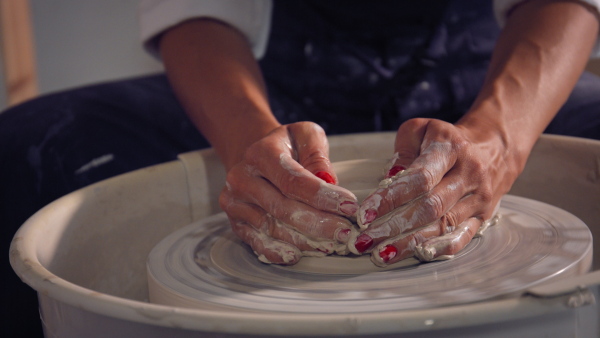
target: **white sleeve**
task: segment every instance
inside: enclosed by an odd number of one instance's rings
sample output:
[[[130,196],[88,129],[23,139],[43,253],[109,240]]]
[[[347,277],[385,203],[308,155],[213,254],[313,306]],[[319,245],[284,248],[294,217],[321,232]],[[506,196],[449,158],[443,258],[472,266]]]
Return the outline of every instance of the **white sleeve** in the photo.
[[[262,57],[265,52],[269,34],[272,6],[272,0],[141,0],[138,8],[140,35],[142,42],[146,50],[158,58],[158,41],[161,34],[171,27],[190,19],[204,17],[211,18],[222,21],[234,27],[243,33],[248,40],[256,58]]]
[[[505,25],[507,16],[511,9],[518,4],[527,0],[494,0],[494,6],[495,16],[498,23],[502,28]],[[600,35],[597,39],[596,44],[591,53],[591,57],[596,58],[600,57]],[[596,11],[600,12],[600,0],[577,0],[583,2],[595,7]]]

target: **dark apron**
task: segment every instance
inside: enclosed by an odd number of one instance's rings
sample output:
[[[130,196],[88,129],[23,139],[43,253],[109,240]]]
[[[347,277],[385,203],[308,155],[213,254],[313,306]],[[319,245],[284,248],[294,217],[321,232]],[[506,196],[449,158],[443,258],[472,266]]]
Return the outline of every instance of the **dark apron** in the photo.
[[[283,0],[274,2],[273,17],[267,52],[261,64],[269,89],[271,103],[275,114],[284,123],[306,120],[318,122],[329,134],[387,130],[395,130],[402,122],[414,117],[432,117],[452,122],[457,120],[469,107],[481,85],[499,29],[493,17],[491,1],[445,1],[431,0],[409,1],[347,1],[307,1]]]

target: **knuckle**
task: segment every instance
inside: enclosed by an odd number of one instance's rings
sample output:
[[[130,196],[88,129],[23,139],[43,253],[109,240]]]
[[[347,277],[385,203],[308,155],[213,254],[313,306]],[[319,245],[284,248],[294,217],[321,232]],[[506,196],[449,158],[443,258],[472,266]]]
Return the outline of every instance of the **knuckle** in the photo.
[[[487,164],[483,162],[483,160],[479,158],[472,158],[469,164],[470,170],[472,174],[472,177],[479,178],[477,179],[482,180],[486,175],[489,170],[489,168]]]
[[[229,171],[226,176],[226,185],[224,189],[230,193],[236,191],[240,190],[243,186],[243,182],[244,182],[243,176],[245,176],[240,173],[239,167],[236,166]]]
[[[456,151],[460,153],[468,153],[472,145],[472,143],[461,137],[456,137],[458,138],[455,138],[452,144],[455,150]]]
[[[400,132],[408,131],[417,129],[418,128],[427,123],[428,123],[428,120],[424,118],[413,118],[404,122],[399,128]]]
[[[441,227],[441,233],[444,234],[448,233],[453,232],[460,223],[460,221],[458,217],[459,216],[454,213],[450,212],[448,212],[442,216],[440,225]]]
[[[415,175],[418,183],[421,186],[427,191],[431,190],[435,185],[436,183],[436,178],[433,172],[429,169],[425,167],[420,167],[422,168],[418,168]]]
[[[256,229],[270,237],[274,237],[275,236],[277,227],[276,226],[276,220],[269,214],[265,213],[260,217],[259,222],[255,227]]]
[[[493,199],[494,193],[493,195],[493,191],[490,186],[482,186],[477,193],[479,198],[480,203],[487,205],[491,203]]]
[[[426,206],[427,214],[430,215],[431,219],[439,219],[444,215],[445,207],[444,201],[442,199],[438,194],[430,194],[425,197],[423,202]]]
[[[261,140],[249,146],[246,150],[244,154],[244,161],[249,164],[254,164],[257,158],[259,158],[262,151],[264,140]]]
[[[233,200],[229,192],[225,191],[223,191],[220,195],[218,200],[220,208],[224,211],[227,212],[230,210],[230,207],[233,201]]]
[[[282,194],[287,197],[291,197],[294,196],[294,191],[295,187],[299,186],[298,177],[293,175],[290,175],[286,178],[282,179],[278,181],[278,185],[277,187]]]
[[[304,159],[302,164],[305,168],[309,168],[314,166],[318,166],[324,163],[328,163],[329,161],[327,157],[321,150],[315,149],[310,152],[311,153],[305,154],[303,154]]]
[[[487,205],[491,203],[494,198],[495,193],[495,190],[490,180],[487,180],[479,183],[478,187],[474,190],[474,192],[477,197],[477,199],[478,203]]]
[[[326,134],[326,133],[322,126],[316,123],[310,122],[304,122],[310,125],[308,126],[313,130],[311,131],[315,133],[319,136],[325,136]]]
[[[323,128],[318,124],[313,122],[307,121],[300,121],[302,122],[297,122],[292,124],[289,126],[292,133],[297,132],[306,131],[310,131],[311,133],[315,133],[320,136],[325,135],[325,132]]]
[[[416,156],[415,152],[408,149],[397,149],[396,153],[395,155],[398,160],[404,160],[410,162],[412,162],[416,157]]]

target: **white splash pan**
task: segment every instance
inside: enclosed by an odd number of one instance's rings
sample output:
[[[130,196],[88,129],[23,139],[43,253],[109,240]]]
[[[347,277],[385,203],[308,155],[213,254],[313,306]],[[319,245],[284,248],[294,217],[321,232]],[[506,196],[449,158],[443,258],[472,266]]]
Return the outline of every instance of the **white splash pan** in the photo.
[[[147,303],[146,259],[151,249],[168,234],[194,221],[219,212],[217,198],[224,181],[224,171],[213,151],[205,150],[181,155],[179,160],[147,168],[106,180],[72,193],[50,204],[31,217],[16,234],[11,245],[10,261],[17,274],[38,293],[43,324],[47,337],[228,337],[276,335],[321,336],[331,335],[396,336],[399,332],[404,337],[452,337],[563,336],[599,337],[600,331],[598,321],[600,310],[594,303],[600,281],[599,271],[535,287],[520,296],[490,301],[431,309],[360,315],[337,314],[326,315],[271,315],[267,318],[259,313],[231,314],[226,312],[189,309]],[[546,202],[573,213],[587,224],[596,238],[600,238],[600,141],[544,135],[537,144],[525,170],[510,193]],[[332,161],[340,161],[361,158],[386,158],[391,155],[394,133],[379,133],[330,137]],[[595,244],[594,269],[600,268],[599,240]]]

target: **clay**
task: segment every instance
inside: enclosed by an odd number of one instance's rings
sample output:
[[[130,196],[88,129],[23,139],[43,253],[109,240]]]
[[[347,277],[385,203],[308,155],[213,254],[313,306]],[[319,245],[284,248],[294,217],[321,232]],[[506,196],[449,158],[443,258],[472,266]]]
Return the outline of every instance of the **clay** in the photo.
[[[161,304],[241,313],[260,311],[266,315],[270,313],[360,313],[431,308],[480,301],[518,293],[532,286],[553,278],[561,278],[585,272],[591,266],[592,238],[589,229],[574,216],[560,209],[535,201],[513,196],[505,196],[499,211],[503,215],[502,226],[489,227],[485,236],[476,238],[451,260],[422,264],[413,257],[382,268],[373,265],[368,256],[347,256],[305,257],[293,266],[265,264],[256,259],[255,254],[231,232],[227,217],[223,213],[201,220],[168,236],[151,251],[148,263],[150,301]]]

